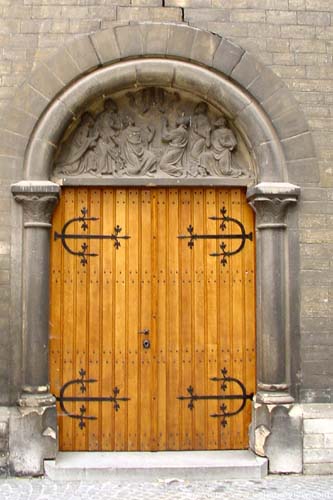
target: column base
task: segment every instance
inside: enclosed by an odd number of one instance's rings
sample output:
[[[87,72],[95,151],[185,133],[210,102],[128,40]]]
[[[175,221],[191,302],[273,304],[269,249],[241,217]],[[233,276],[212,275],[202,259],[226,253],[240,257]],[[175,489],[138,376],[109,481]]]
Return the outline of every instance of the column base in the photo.
[[[36,388],[29,386],[25,386],[18,401],[18,406],[23,408],[26,407],[33,408],[53,406],[55,405],[56,399],[48,390],[48,387],[45,386]]]
[[[302,441],[302,411],[300,405],[293,403],[293,398],[285,392],[272,394],[262,393],[256,395],[252,403],[252,422],[250,428],[250,449],[259,456],[267,457],[269,461],[269,473],[302,473],[303,444]]]

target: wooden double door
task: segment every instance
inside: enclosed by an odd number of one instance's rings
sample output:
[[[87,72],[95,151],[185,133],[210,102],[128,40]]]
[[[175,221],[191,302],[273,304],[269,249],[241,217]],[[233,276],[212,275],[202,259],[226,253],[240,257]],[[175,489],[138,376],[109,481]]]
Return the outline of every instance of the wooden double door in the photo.
[[[251,408],[248,400],[255,387],[255,248],[250,234],[253,230],[254,218],[242,189],[217,188],[65,188],[53,219],[51,254],[50,370],[51,390],[57,396],[60,450],[178,450],[241,449],[247,447]],[[224,216],[239,220],[248,236],[240,252],[230,256],[213,256],[209,254],[235,252],[242,244],[239,225],[232,221],[213,220],[209,217],[221,218],[224,207]],[[214,238],[222,233],[237,236],[229,239]],[[211,237],[190,238],[191,234]]]

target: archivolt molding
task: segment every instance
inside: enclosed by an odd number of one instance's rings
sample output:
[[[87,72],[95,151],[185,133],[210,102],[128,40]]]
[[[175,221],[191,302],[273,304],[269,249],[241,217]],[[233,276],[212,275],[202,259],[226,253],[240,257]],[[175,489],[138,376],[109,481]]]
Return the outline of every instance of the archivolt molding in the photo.
[[[24,178],[29,179],[50,179],[50,167],[58,144],[65,130],[72,121],[78,119],[89,102],[104,94],[108,95],[122,88],[160,86],[188,91],[220,107],[234,126],[245,138],[257,165],[257,181],[274,181],[313,182],[318,176],[314,161],[315,154],[312,141],[306,122],[295,100],[279,78],[242,49],[224,38],[189,26],[164,23],[140,23],[136,25],[122,25],[77,39],[62,48],[49,60],[37,67],[25,84],[19,89],[10,109],[3,115],[0,151],[2,156],[24,158]],[[313,175],[304,179],[304,172],[309,164],[313,166]]]

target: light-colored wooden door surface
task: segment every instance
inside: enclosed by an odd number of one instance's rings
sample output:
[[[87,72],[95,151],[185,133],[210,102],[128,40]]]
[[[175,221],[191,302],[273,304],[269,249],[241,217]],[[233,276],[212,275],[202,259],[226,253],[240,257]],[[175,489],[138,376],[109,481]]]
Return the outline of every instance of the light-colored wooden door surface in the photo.
[[[63,390],[65,413],[58,402],[60,450],[177,450],[238,449],[247,448],[251,406],[249,400],[241,413],[226,418],[227,424],[221,426],[222,417],[213,418],[211,414],[221,414],[221,405],[226,404],[225,413],[234,413],[241,404],[240,400],[199,399],[189,408],[190,400],[179,400],[179,396],[189,396],[188,388],[192,386],[195,396],[240,395],[240,387],[234,382],[227,382],[225,391],[220,390],[222,382],[210,380],[215,377],[222,377],[221,370],[226,367],[228,376],[238,379],[245,385],[247,393],[255,392],[255,243],[247,240],[243,251],[227,258],[226,266],[221,264],[221,258],[208,255],[218,252],[222,240],[196,239],[192,249],[188,245],[189,239],[179,239],[178,235],[188,235],[187,228],[191,224],[197,234],[221,234],[220,222],[208,218],[220,215],[220,209],[225,206],[228,216],[241,220],[247,233],[254,231],[254,217],[241,188],[63,188],[61,201],[54,215],[51,254],[50,375],[52,393],[59,397],[64,384],[69,383]],[[82,257],[74,255],[65,249],[60,238],[54,239],[55,232],[60,234],[65,223],[71,219],[80,216],[84,206],[88,211],[87,216],[99,219],[86,221],[87,229],[82,228],[82,220],[71,224],[66,228],[66,235],[111,235],[118,224],[121,229],[119,236],[129,235],[130,239],[121,239],[118,250],[113,239],[68,239],[64,241],[73,252],[80,252],[82,244],[87,243],[87,252],[98,255],[86,257],[86,265],[81,264]],[[224,234],[235,234],[241,232],[235,223],[227,222]],[[228,251],[237,249],[239,239],[225,241]],[[130,398],[118,402],[97,400],[116,395],[117,398]],[[143,348],[143,340],[150,340],[150,349]],[[148,329],[150,334],[138,333]]]

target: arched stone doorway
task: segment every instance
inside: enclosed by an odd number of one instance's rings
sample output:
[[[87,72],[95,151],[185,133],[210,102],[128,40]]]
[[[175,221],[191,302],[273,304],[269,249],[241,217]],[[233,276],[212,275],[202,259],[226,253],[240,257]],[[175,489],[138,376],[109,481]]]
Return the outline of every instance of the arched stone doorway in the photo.
[[[54,72],[65,85],[59,89],[46,68],[38,69],[18,95],[18,100],[29,94],[26,108],[33,106],[38,120],[22,120],[19,127],[25,126],[26,148],[18,144],[18,154],[24,155],[24,180],[12,186],[14,197],[24,208],[23,303],[23,371],[22,392],[19,402],[20,408],[30,408],[29,413],[44,415],[54,412],[54,400],[48,390],[48,301],[49,237],[50,217],[60,192],[60,185],[51,181],[53,159],[59,143],[71,121],[99,97],[123,89],[167,86],[177,90],[192,93],[222,110],[242,137],[252,156],[255,166],[255,182],[248,183],[248,199],[257,212],[257,336],[258,342],[257,395],[254,403],[251,446],[256,452],[269,457],[271,470],[285,472],[299,471],[301,466],[299,420],[292,421],[294,372],[291,362],[292,325],[297,323],[298,310],[290,307],[298,277],[289,273],[295,256],[291,249],[297,242],[296,231],[286,231],[288,223],[293,230],[293,218],[286,218],[287,208],[296,202],[300,190],[288,181],[293,179],[293,169],[297,168],[295,152],[303,149],[305,155],[312,146],[306,124],[295,103],[278,78],[235,45],[212,34],[184,26],[148,24],[117,27],[74,42],[54,60]],[[16,467],[23,473],[41,473],[43,458],[53,452],[45,451],[54,437],[53,425],[38,424],[42,434],[40,451],[33,465],[21,461]],[[295,442],[298,447],[293,461],[285,466],[285,453],[295,448]],[[290,106],[290,112],[279,119],[279,106]],[[76,67],[64,64],[67,58],[75,59]],[[284,439],[286,427],[289,431],[288,441]],[[30,257],[33,253],[37,257],[32,265]]]

